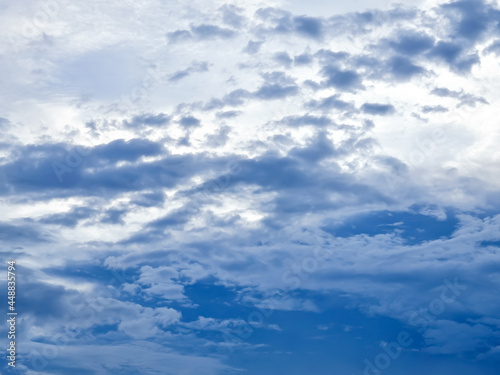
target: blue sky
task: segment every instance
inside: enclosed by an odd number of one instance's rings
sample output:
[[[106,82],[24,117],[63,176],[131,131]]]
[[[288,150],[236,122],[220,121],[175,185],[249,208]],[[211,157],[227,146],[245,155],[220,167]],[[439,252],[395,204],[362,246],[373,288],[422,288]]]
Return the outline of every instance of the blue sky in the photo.
[[[13,370],[2,361],[1,373],[55,375],[132,374],[213,375],[226,374],[405,375],[420,374],[495,375],[500,365],[500,154],[498,150],[500,103],[500,4],[489,0],[341,1],[120,1],[31,0],[23,3],[0,2],[0,87],[0,208],[1,260],[16,258],[18,279],[17,369]],[[0,330],[0,342],[7,349],[7,324]],[[7,289],[1,289],[0,297],[7,302]]]

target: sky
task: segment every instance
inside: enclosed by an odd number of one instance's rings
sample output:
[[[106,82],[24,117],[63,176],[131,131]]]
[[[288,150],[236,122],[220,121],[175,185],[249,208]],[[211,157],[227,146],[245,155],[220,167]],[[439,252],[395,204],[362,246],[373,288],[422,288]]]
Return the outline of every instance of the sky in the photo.
[[[0,365],[1,374],[82,375],[112,374],[215,375],[221,374],[408,375],[421,374],[498,375],[500,362],[500,148],[500,3],[487,0],[408,0],[397,2],[378,0],[167,1],[29,0],[17,3],[0,0],[0,258],[7,273],[7,260],[16,259],[16,368],[9,366],[6,358]],[[0,328],[0,345],[9,348],[7,321]],[[7,312],[7,286],[0,288],[3,310]]]

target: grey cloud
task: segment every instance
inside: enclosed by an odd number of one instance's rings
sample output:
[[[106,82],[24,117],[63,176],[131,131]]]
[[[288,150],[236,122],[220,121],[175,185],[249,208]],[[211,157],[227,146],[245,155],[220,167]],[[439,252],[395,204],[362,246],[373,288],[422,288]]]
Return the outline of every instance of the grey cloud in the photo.
[[[218,99],[214,98],[204,105],[203,109],[206,111],[223,108],[226,106],[239,106],[244,104],[245,100],[252,97],[252,93],[246,90],[242,89],[238,89],[232,91],[225,95],[222,99]]]
[[[436,96],[446,97],[459,98],[462,94],[462,92],[460,91],[454,91],[447,88],[436,88],[432,90],[431,94],[438,95]]]
[[[287,52],[283,51],[281,52],[275,53],[274,58],[274,60],[278,62],[280,64],[286,67],[290,67],[293,61],[293,59],[289,56]]]
[[[104,214],[100,221],[101,223],[110,224],[121,224],[121,225],[125,224],[123,217],[126,215],[127,211],[126,209],[108,209]]]
[[[0,192],[21,193],[34,199],[47,199],[51,197],[86,196],[96,196],[107,197],[129,191],[154,190],[162,187],[173,186],[207,166],[210,161],[201,155],[171,156],[163,149],[163,145],[146,140],[137,139],[126,142],[118,140],[86,150],[86,156],[82,157],[80,163],[69,168],[69,172],[64,174],[62,181],[58,180],[52,165],[55,160],[64,163],[70,146],[62,144],[51,144],[36,146],[24,146],[15,149],[10,161],[0,166],[0,173],[5,177],[0,185]],[[140,161],[143,156],[161,156],[161,160],[149,162]],[[118,161],[129,161],[126,165],[117,166]],[[186,121],[192,123],[188,117]]]
[[[193,73],[198,72],[204,72],[208,71],[208,63],[206,62],[193,62],[191,67],[176,72],[171,75],[168,80],[172,82],[175,81],[179,81],[179,80],[188,76]]]
[[[235,32],[229,29],[220,27],[215,25],[202,24],[197,26],[192,26],[191,29],[192,33],[200,40],[217,38],[227,39],[233,37],[235,34]]]
[[[169,41],[169,42],[174,43],[190,40],[193,36],[190,31],[186,30],[177,30],[174,32],[167,33],[167,37]]]
[[[201,125],[200,124],[200,120],[192,116],[183,116],[179,121],[179,122],[182,126],[187,128],[197,126]]]
[[[332,65],[338,64],[342,62],[347,61],[345,60],[351,56],[346,52],[334,52],[330,50],[326,49],[321,49],[315,53],[314,57],[318,59],[322,64],[327,65],[331,64]]]
[[[321,84],[325,87],[334,87],[342,91],[355,91],[359,89],[363,89],[362,80],[361,76],[357,72],[353,70],[342,70],[335,66],[331,65],[327,65],[322,69],[322,73],[327,79]]]
[[[257,98],[262,99],[278,99],[283,98],[289,96],[296,95],[298,92],[298,87],[293,85],[283,86],[279,84],[270,84],[268,85],[264,85],[259,88],[254,94]]]
[[[6,118],[0,117],[0,129],[5,130],[9,127],[11,126],[11,125],[10,121]]]
[[[170,122],[171,118],[168,114],[160,113],[158,114],[143,114],[134,116],[130,121],[124,119],[123,123],[126,127],[133,128],[140,128],[141,126],[145,126],[160,127],[166,125]]]
[[[44,232],[39,228],[34,225],[26,224],[20,224],[16,225],[11,223],[0,222],[0,239],[6,243],[36,243],[53,242],[54,238],[49,234]]]
[[[457,107],[465,106],[464,105],[468,106],[475,107],[477,103],[488,104],[490,103],[486,99],[470,94],[462,92],[464,90],[457,91],[451,90],[447,88],[436,88],[431,91],[431,94],[442,97],[447,97],[454,98],[459,100],[459,105],[458,103]]]
[[[152,207],[157,206],[161,207],[165,201],[165,195],[166,194],[161,191],[156,191],[158,192],[148,192],[141,194],[135,198],[132,199],[130,203],[133,204],[144,207]]]
[[[314,163],[329,157],[337,154],[332,142],[328,138],[326,134],[320,131],[313,140],[306,147],[300,148],[296,147],[291,150],[289,154],[292,157],[296,157],[309,163]]]
[[[446,112],[450,111],[446,108],[442,106],[438,105],[439,106],[423,106],[422,108],[422,112],[425,113],[438,113]]]
[[[333,123],[331,119],[325,116],[302,115],[304,116],[289,116],[282,118],[281,122],[286,124],[290,126],[303,126],[312,125],[321,127],[329,125]]]
[[[316,100],[310,101],[307,105],[308,107],[325,111],[329,111],[334,109],[342,111],[345,111],[354,109],[354,104],[346,102],[340,99],[339,95],[333,95],[320,100]]]
[[[490,44],[484,51],[485,53],[490,54],[495,54],[496,56],[500,56],[500,40],[496,40],[496,41]]]
[[[82,220],[83,220],[95,217],[98,213],[98,211],[94,209],[87,207],[76,207],[65,213],[61,213],[49,215],[44,217],[40,219],[40,223],[54,225],[59,225],[69,227],[75,227]]]
[[[243,52],[245,52],[249,54],[256,54],[260,49],[264,41],[255,41],[251,40],[249,41],[248,41],[247,45],[243,50]]]
[[[223,126],[218,129],[217,133],[210,135],[207,136],[206,144],[210,147],[220,147],[226,144],[229,139],[229,134],[231,130],[232,129],[228,126]]]
[[[450,21],[452,28],[450,37],[455,38],[474,43],[483,39],[491,27],[498,24],[498,20],[500,16],[500,12],[496,4],[487,2],[482,0],[461,0],[447,3],[440,6],[444,14]]]
[[[313,60],[312,56],[310,54],[304,53],[300,55],[294,57],[293,61],[295,65],[303,65],[310,64]]]
[[[393,105],[389,104],[367,103],[366,103],[362,105],[361,109],[363,113],[374,115],[387,115],[391,114],[395,112],[395,109]]]
[[[307,38],[316,39],[321,39],[324,33],[324,22],[321,18],[305,16],[292,16],[292,14],[288,12],[274,8],[261,8],[255,13],[258,17],[273,25],[269,28],[265,26],[260,27],[262,31],[273,34],[284,34],[293,33]]]
[[[221,112],[217,113],[217,117],[222,119],[229,118],[233,118],[239,116],[241,113],[241,111],[237,111],[233,110],[234,111],[229,111]]]
[[[392,74],[396,79],[405,80],[412,78],[414,76],[422,74],[425,72],[425,69],[419,66],[412,63],[410,59],[403,57],[394,57],[388,61],[389,69]]]
[[[328,30],[336,35],[338,34],[347,33],[356,35],[369,33],[374,28],[386,25],[392,25],[400,21],[410,21],[417,17],[418,13],[417,9],[405,8],[397,5],[396,7],[387,11],[383,11],[374,9],[361,12],[355,12],[342,15],[336,15],[329,18],[328,26]]]
[[[245,18],[239,14],[242,10],[242,9],[232,5],[231,5],[226,4],[221,7],[221,9],[223,16],[223,22],[226,24],[235,28],[237,28],[241,27],[245,20]]]
[[[257,91],[253,93],[254,97],[262,100],[267,99],[278,99],[283,98],[288,96],[292,96],[297,94],[299,90],[293,79],[287,76],[282,72],[272,72],[268,73],[263,73],[262,78],[264,79],[265,83],[257,89]]]
[[[323,29],[322,20],[318,18],[302,16],[300,17],[294,17],[293,22],[295,31],[301,34],[312,38],[317,39],[321,37],[323,33]]]
[[[227,39],[231,38],[236,34],[233,30],[209,24],[200,24],[198,25],[192,25],[189,30],[177,30],[173,32],[167,33],[167,37],[170,43],[177,43],[194,39],[198,41],[214,39],[220,38],[221,39]]]
[[[450,68],[459,72],[469,72],[473,65],[480,63],[479,57],[476,52],[466,53],[465,47],[458,43],[439,41],[427,54],[429,58],[433,58],[437,60],[446,62],[450,67]]]
[[[375,160],[379,163],[389,168],[391,172],[392,173],[398,176],[403,176],[403,177],[407,175],[409,171],[409,167],[403,162],[396,158],[389,156],[377,156],[373,159]]]
[[[409,31],[411,32],[402,32],[398,37],[396,41],[390,41],[389,44],[396,52],[407,55],[411,56],[420,54],[429,50],[434,44],[434,38],[431,37],[423,33],[418,33]]]

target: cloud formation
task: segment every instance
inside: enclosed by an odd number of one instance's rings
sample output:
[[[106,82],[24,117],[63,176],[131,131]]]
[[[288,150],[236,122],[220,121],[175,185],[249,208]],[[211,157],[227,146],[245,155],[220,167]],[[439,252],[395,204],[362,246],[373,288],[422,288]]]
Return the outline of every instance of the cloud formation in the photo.
[[[500,29],[498,4],[488,1],[430,1],[388,6],[367,0],[349,4],[320,4],[304,13],[296,2],[170,3],[104,3],[50,2],[23,7],[9,4],[0,17],[8,37],[0,44],[3,96],[0,105],[0,186],[2,259],[16,258],[19,269],[19,309],[24,327],[19,339],[19,374],[115,374],[185,374],[364,373],[367,359],[374,366],[402,331],[413,339],[392,362],[386,373],[437,373],[443,369],[458,374],[496,374],[499,356],[498,249],[500,238],[498,145],[498,64]]]

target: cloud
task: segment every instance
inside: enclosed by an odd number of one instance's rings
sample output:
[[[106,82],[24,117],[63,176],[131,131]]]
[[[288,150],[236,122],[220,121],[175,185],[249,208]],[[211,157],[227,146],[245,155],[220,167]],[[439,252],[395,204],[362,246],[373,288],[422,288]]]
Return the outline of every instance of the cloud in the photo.
[[[139,128],[142,126],[147,126],[158,127],[166,125],[170,122],[171,118],[168,114],[160,113],[158,114],[147,114],[137,115],[132,118],[131,121],[124,120],[124,126],[132,128]]]
[[[447,42],[439,41],[436,46],[432,48],[428,55],[432,58],[437,58],[435,59],[441,60],[449,64],[452,69],[455,69],[460,72],[466,72],[470,71],[472,67],[480,62],[478,55],[474,53],[466,55],[464,49],[461,45],[451,42]]]
[[[229,138],[229,133],[231,132],[231,128],[228,126],[221,126],[218,131],[215,134],[207,136],[207,144],[211,147],[220,147],[224,145],[228,142]],[[230,118],[235,116],[229,116]]]
[[[179,122],[183,127],[190,127],[199,126],[200,124],[200,120],[192,116],[185,116],[180,119]]]
[[[0,118],[0,129],[8,129],[6,128],[10,125],[10,121],[8,119],[1,117]]]
[[[326,80],[322,83],[324,87],[333,87],[342,91],[355,91],[359,89],[363,89],[362,80],[359,74],[352,70],[342,70],[332,65],[327,65],[322,69],[322,73]]]
[[[285,67],[290,67],[293,61],[291,57],[285,52],[280,52],[276,53],[274,58],[276,61],[277,62]]]
[[[214,25],[206,24],[203,24],[191,27],[192,34],[200,40],[209,39],[220,38],[225,39],[230,38],[234,36],[234,31]]]
[[[10,224],[4,222],[0,224],[0,237],[3,241],[17,243],[22,243],[25,241],[31,243],[44,242],[48,242],[52,240],[50,234],[42,232],[34,226],[23,224],[16,225]]]
[[[304,126],[309,125],[320,126],[324,126],[332,124],[332,120],[324,115],[320,117],[311,115],[304,115],[302,116],[288,116],[282,119],[281,121],[286,124],[290,126]]]
[[[355,109],[352,103],[347,102],[340,99],[339,95],[334,95],[325,98],[318,101],[314,100],[308,103],[309,107],[325,111],[338,110],[343,111]]]
[[[98,211],[88,207],[75,207],[66,213],[62,213],[50,215],[43,217],[40,221],[41,223],[53,225],[58,225],[70,227],[74,227],[79,224],[79,221],[95,217]]]
[[[318,133],[317,137],[306,147],[302,148],[295,148],[290,151],[290,155],[293,157],[297,157],[307,162],[313,163],[321,160],[328,157],[336,154],[335,150],[332,143],[328,138],[325,133]]]
[[[264,41],[257,41],[249,40],[247,44],[243,51],[249,54],[256,54],[260,49]]]
[[[96,161],[101,160],[109,162],[126,161],[137,161],[140,157],[147,156],[154,156],[162,154],[162,147],[160,144],[143,139],[133,139],[128,141],[120,140],[116,140],[104,145],[95,147],[92,151],[90,158]]]
[[[6,9],[1,15],[8,39],[0,48],[3,87],[10,93],[1,102],[0,174],[2,259],[17,258],[23,287],[18,290],[24,329],[19,332],[19,373],[161,373],[184,374],[316,372],[339,367],[347,373],[362,373],[364,360],[379,343],[404,329],[414,338],[410,357],[399,356],[397,365],[410,375],[447,369],[455,374],[496,373],[498,299],[494,295],[499,285],[497,256],[500,234],[497,134],[497,71],[493,68],[499,33],[497,5],[489,2],[458,1],[435,5],[405,1],[400,5],[335,3],[303,7],[295,1],[271,7],[261,2],[232,5],[141,2],[130,7],[115,2],[62,4],[45,24],[39,16],[49,8]],[[447,281],[468,287],[422,328],[409,322],[411,314],[435,310]],[[19,18],[31,22],[35,35],[26,36]],[[44,369],[34,368],[32,358],[48,362]],[[347,356],[327,356],[350,347]],[[57,348],[57,357],[43,356]]]
[[[171,32],[167,33],[167,37],[170,43],[178,43],[191,40],[200,41],[219,39],[227,39],[231,38],[236,34],[233,30],[215,25],[211,24],[200,24],[196,25],[192,25],[189,30],[178,30]]]
[[[435,88],[434,90],[433,88],[432,94],[443,97],[447,97],[458,98],[462,95],[462,93],[458,91],[454,91],[446,88]]]
[[[306,17],[302,16],[300,17],[296,17],[293,19],[294,29],[299,33],[306,36],[313,38],[319,38],[322,36],[323,28],[321,20],[317,18],[311,17]]]
[[[300,65],[309,64],[313,61],[312,56],[306,53],[303,53],[303,54],[295,56],[293,61],[295,65]]]
[[[136,198],[132,200],[131,199],[131,203],[139,206],[146,207],[160,206],[165,200],[165,195],[162,191],[158,191],[156,192],[152,192],[148,193],[148,192],[140,195]]]
[[[237,117],[240,113],[241,115],[241,111],[236,111],[232,110],[234,111],[229,111],[221,112],[217,113],[217,117],[220,118],[224,119],[225,118],[232,118]]]
[[[500,12],[490,4],[482,0],[479,1],[463,0],[441,5],[447,16],[452,20],[452,33],[453,37],[462,39],[473,42],[480,40],[485,35],[491,24],[495,23]]]
[[[119,139],[106,144],[99,145],[92,149],[86,149],[83,156],[74,151],[68,154],[70,147],[61,145],[27,146],[17,150],[19,157],[0,167],[0,172],[6,177],[3,182],[3,189],[10,189],[27,194],[39,195],[40,200],[49,197],[74,195],[97,196],[118,194],[127,191],[139,191],[143,189],[154,189],[159,187],[174,186],[197,169],[192,163],[194,160],[192,156],[169,156],[164,151],[162,145],[148,140],[134,139],[127,141]],[[63,168],[62,180],[58,179],[57,174],[53,167],[53,162],[60,162]],[[158,161],[140,161],[142,157],[164,155]],[[197,124],[196,119],[189,117],[185,117],[186,126],[193,126]],[[72,158],[67,166],[65,160],[68,155]],[[124,161],[129,162],[119,166],[115,164]],[[185,162],[191,165],[187,170]],[[205,164],[204,160],[200,165]]]
[[[423,106],[422,108],[422,112],[425,113],[432,113],[434,112],[441,113],[450,111],[446,108],[442,106],[438,105],[439,106]]]
[[[285,86],[278,84],[271,84],[267,85],[262,85],[254,94],[257,98],[262,99],[278,99],[283,98],[289,96],[296,95],[298,91],[298,87],[293,85],[289,85]]]
[[[184,288],[181,284],[176,283],[174,279],[178,278],[178,273],[168,267],[159,267],[154,269],[149,266],[143,266],[140,271],[141,275],[137,283],[142,286],[141,292],[151,296],[155,296],[167,300],[183,300],[187,297],[184,294]],[[167,321],[161,323],[168,325],[176,322],[180,319],[180,314],[174,310],[172,311],[167,311]]]
[[[167,37],[171,43],[175,43],[188,40],[192,38],[192,35],[190,31],[186,30],[177,30],[169,33],[168,32]]]
[[[257,16],[271,24],[271,27],[265,28],[267,33],[280,34],[296,34],[307,38],[316,39],[320,39],[323,35],[323,20],[315,17],[302,16],[292,17],[291,13],[274,8],[268,7],[270,8],[261,8],[256,12]]]
[[[223,108],[227,106],[239,106],[244,104],[246,99],[250,98],[252,95],[250,92],[244,89],[237,89],[232,91],[227,94],[221,99],[212,99],[204,106],[204,110],[209,111],[215,109],[219,109]]]
[[[125,224],[123,218],[126,214],[128,210],[122,209],[110,209],[105,212],[104,216],[100,221],[101,223],[110,224],[118,224],[122,225]]]
[[[195,72],[204,72],[208,71],[208,63],[206,62],[194,62],[191,67],[181,70],[178,71],[174,73],[170,76],[169,81],[175,82],[180,80],[186,77]]]
[[[389,62],[389,69],[392,74],[396,79],[400,79],[405,80],[412,78],[414,76],[422,74],[425,72],[425,69],[412,63],[411,60],[404,57],[393,57]]]
[[[476,350],[479,348],[488,348],[487,338],[493,336],[493,332],[490,328],[480,324],[471,325],[464,323],[460,323],[452,321],[443,320],[439,320],[425,333],[425,337],[430,346],[425,350],[432,353],[440,353],[444,354],[468,352]]]
[[[477,103],[488,104],[490,103],[485,99],[471,94],[465,93],[461,90],[459,91],[451,90],[447,88],[441,88],[439,87],[432,90],[431,94],[442,97],[447,97],[454,98],[460,100],[456,107],[466,106],[475,107]]]
[[[389,42],[389,44],[394,51],[401,54],[412,56],[421,54],[429,50],[434,44],[434,39],[431,37],[425,34],[416,33],[412,32],[406,33],[401,33],[396,41]]]
[[[492,53],[496,55],[496,56],[500,55],[500,40],[498,40],[494,42],[485,49],[485,53],[491,54]]]
[[[314,54],[314,57],[318,58],[320,62],[326,65],[330,64],[332,65],[337,64],[344,61],[349,57],[350,57],[350,54],[346,52],[334,52],[328,49],[323,48],[319,50]]]
[[[362,112],[367,114],[376,115],[387,115],[391,114],[395,112],[395,109],[393,105],[389,104],[368,103],[364,103],[361,107]]]
[[[260,88],[252,94],[257,98],[262,100],[269,99],[277,99],[284,98],[288,96],[292,96],[297,94],[299,90],[294,81],[281,72],[272,72],[261,74],[265,82]]]
[[[237,7],[233,5],[229,5],[225,4],[225,5],[221,7],[221,8],[223,15],[223,22],[226,24],[235,28],[237,28],[241,27],[245,20],[245,18],[239,14],[243,9]]]

